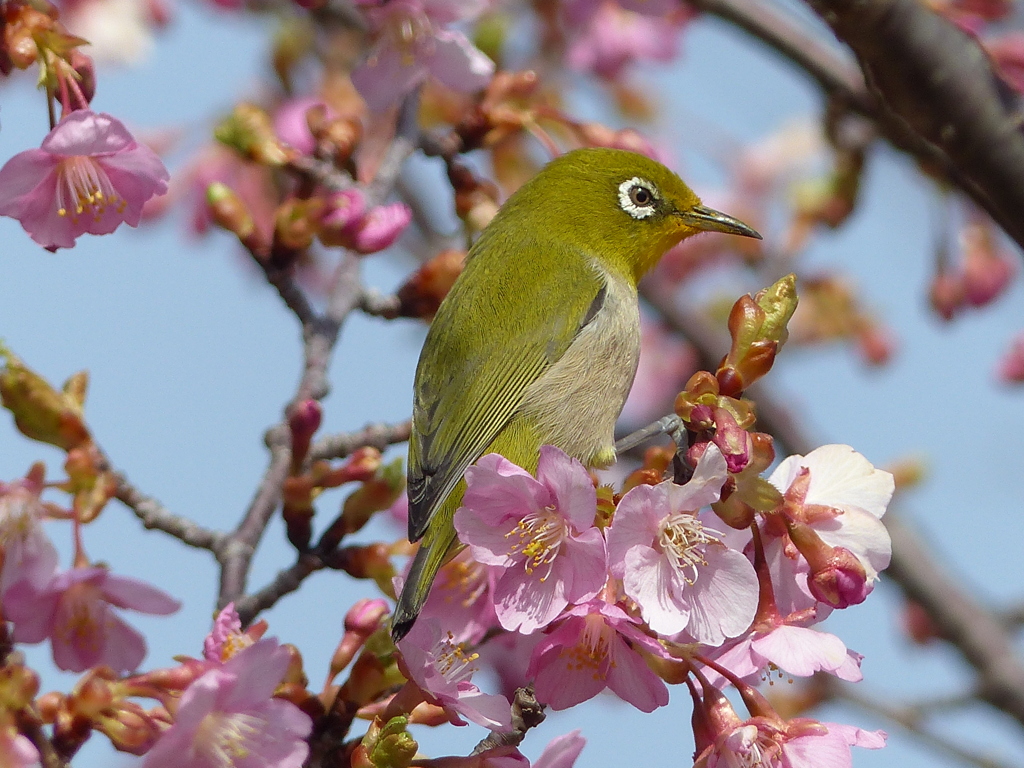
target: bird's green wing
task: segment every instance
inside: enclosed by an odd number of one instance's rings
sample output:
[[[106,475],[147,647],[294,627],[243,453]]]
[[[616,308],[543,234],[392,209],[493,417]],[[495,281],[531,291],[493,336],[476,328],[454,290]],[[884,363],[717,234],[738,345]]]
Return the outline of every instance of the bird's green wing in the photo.
[[[543,257],[534,252],[523,255],[523,248],[539,248],[534,242],[522,242],[514,249],[492,241],[488,249],[472,251],[463,275],[443,303],[430,328],[417,369],[409,457],[409,529],[411,541],[420,538],[437,508],[456,486],[468,466],[480,456],[510,420],[529,386],[566,351],[579,331],[594,317],[604,297],[604,282],[589,258],[571,248],[563,251],[546,244]],[[552,275],[551,264],[558,264],[557,275]]]

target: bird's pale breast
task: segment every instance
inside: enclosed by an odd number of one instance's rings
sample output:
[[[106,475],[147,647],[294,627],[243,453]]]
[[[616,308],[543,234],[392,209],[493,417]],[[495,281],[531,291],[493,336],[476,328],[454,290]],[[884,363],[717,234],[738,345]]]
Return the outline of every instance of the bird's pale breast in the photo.
[[[526,391],[516,414],[531,421],[547,443],[555,445],[589,465],[606,465],[614,459],[614,427],[634,380],[640,353],[639,306],[635,289],[621,277],[605,274],[606,285],[604,302],[594,317],[578,334],[561,358],[543,373]]]

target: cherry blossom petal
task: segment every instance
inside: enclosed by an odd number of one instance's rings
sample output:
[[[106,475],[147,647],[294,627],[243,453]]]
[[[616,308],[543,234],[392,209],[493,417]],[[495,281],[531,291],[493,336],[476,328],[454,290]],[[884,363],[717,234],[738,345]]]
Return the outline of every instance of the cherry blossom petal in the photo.
[[[751,563],[743,554],[722,546],[711,545],[705,549],[706,566],[702,569],[696,583],[690,587],[688,598],[691,610],[686,629],[687,633],[699,642],[718,646],[728,638],[738,636],[747,630],[753,620],[758,604],[757,578]]]
[[[752,641],[753,650],[765,659],[793,675],[807,677],[820,670],[829,671],[837,669],[847,661],[847,650],[844,643],[836,636],[806,628],[784,625]]]
[[[572,523],[578,531],[582,531],[593,527],[596,509],[596,492],[588,472],[578,460],[572,458],[553,446],[545,445],[541,446],[537,474],[538,481],[548,488],[560,513]]]
[[[64,117],[59,124],[60,130],[54,129],[43,140],[40,149],[48,153],[66,156],[95,155],[111,155],[130,148],[137,143],[122,123],[108,114],[92,112],[88,110],[77,110]]]
[[[875,516],[859,508],[850,507],[836,518],[816,522],[814,528],[823,542],[831,546],[845,548],[857,556],[865,568],[869,583],[877,578],[879,572],[887,568],[891,559],[891,540],[885,525]]]
[[[668,691],[663,681],[652,672],[641,655],[629,647],[620,636],[616,635],[613,639],[613,658],[608,676],[608,687],[622,699],[630,703],[642,712],[648,713],[659,707],[667,705],[669,700]]]
[[[582,731],[578,729],[554,738],[547,744],[539,757],[533,764],[533,768],[572,768],[586,744],[586,740],[582,735]]]
[[[623,584],[626,594],[640,605],[644,619],[655,632],[665,635],[676,634],[685,628],[690,618],[690,606],[683,598],[680,583],[668,560],[659,552],[650,547],[636,546],[628,551],[625,558],[625,573]]]
[[[470,93],[481,89],[487,85],[495,70],[494,62],[471,43],[462,33],[452,30],[437,30],[432,48],[420,59],[432,75],[449,88],[464,93]]]
[[[562,545],[565,554],[556,565],[559,569],[560,576],[566,581],[565,592],[566,598],[569,602],[578,603],[584,602],[594,597],[606,583],[608,574],[608,561],[604,537],[599,529],[591,528],[574,537],[568,537]]]
[[[514,567],[505,571],[499,579],[495,587],[495,609],[500,623],[505,629],[528,634],[551,623],[562,611],[568,603],[565,593],[565,583],[559,578],[538,579],[531,577],[519,568]]]
[[[414,87],[425,79],[428,70],[422,63],[414,59],[410,63],[399,50],[390,46],[379,46],[351,74],[351,81],[372,112],[380,112],[398,103],[405,94],[411,92]]]
[[[180,609],[182,603],[163,591],[144,582],[131,578],[106,573],[101,586],[104,596],[111,605],[153,615],[168,615]]]

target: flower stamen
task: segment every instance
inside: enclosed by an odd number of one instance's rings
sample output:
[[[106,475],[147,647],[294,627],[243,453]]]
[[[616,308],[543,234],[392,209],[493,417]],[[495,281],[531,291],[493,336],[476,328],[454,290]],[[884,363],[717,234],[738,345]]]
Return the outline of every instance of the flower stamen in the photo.
[[[720,544],[722,533],[714,529],[706,527],[694,514],[686,512],[676,512],[667,516],[660,524],[659,544],[662,552],[666,555],[674,572],[690,586],[695,585],[698,575],[698,568],[708,566],[704,553],[708,544]]]
[[[108,206],[114,206],[119,213],[123,212],[127,203],[117,192],[107,174],[98,163],[88,156],[73,156],[62,159],[57,166],[58,183],[56,189],[56,204],[58,213],[61,217],[70,215],[73,221],[87,210],[91,211],[94,219],[98,220],[103,216]]]
[[[445,679],[449,683],[468,682],[479,668],[474,663],[480,658],[478,653],[467,653],[464,644],[454,642],[454,635],[450,630],[446,636],[440,640],[434,650],[434,664],[437,670]]]
[[[564,540],[568,533],[566,521],[558,512],[555,506],[550,505],[525,515],[505,537],[517,536],[519,541],[513,542],[509,550],[509,555],[521,555],[524,559],[524,566],[527,574],[532,575],[537,568],[547,565],[546,573],[539,580],[543,582],[549,577]]]

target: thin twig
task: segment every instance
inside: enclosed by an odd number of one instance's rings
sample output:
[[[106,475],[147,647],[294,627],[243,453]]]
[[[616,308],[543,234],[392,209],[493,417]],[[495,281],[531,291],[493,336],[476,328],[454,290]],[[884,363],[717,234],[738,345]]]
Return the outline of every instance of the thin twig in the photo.
[[[543,722],[545,718],[544,705],[537,701],[532,685],[517,689],[512,704],[512,730],[505,732],[493,732],[477,744],[471,754],[477,755],[490,749],[506,746],[518,746],[523,740],[529,730]]]
[[[682,423],[680,417],[675,414],[671,414],[661,418],[655,422],[620,439],[615,444],[616,454],[626,453],[651,438],[670,433],[678,429]]]
[[[215,552],[219,551],[227,538],[224,533],[208,529],[182,516],[172,513],[157,500],[144,494],[133,486],[122,473],[116,473],[117,488],[115,497],[131,510],[147,529],[153,529],[165,532],[190,546]]]
[[[409,437],[412,422],[408,420],[395,424],[376,423],[367,425],[356,432],[335,434],[323,437],[315,442],[310,451],[310,458],[314,460],[345,458],[361,447],[370,446],[382,451],[390,445],[405,442]]]
[[[270,608],[284,596],[298,590],[304,580],[313,573],[325,567],[323,559],[315,551],[300,555],[293,565],[280,571],[271,583],[254,593],[241,598],[234,603],[243,626],[248,626],[261,612]]]
[[[359,309],[366,314],[387,319],[397,318],[401,309],[401,302],[398,296],[393,294],[383,294],[373,289],[366,288],[362,293],[359,303]]]

